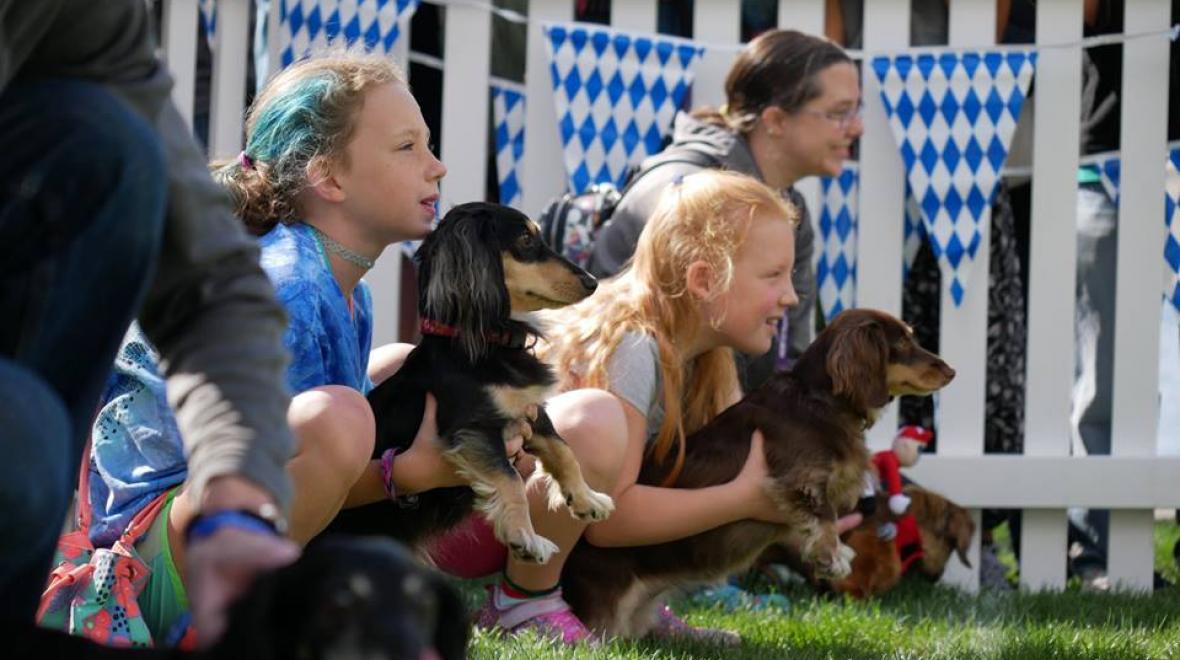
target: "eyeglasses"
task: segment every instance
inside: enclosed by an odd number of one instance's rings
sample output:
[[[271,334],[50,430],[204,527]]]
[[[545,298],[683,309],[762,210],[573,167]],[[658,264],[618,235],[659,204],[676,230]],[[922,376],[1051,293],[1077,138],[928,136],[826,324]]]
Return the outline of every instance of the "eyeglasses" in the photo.
[[[863,103],[859,103],[848,110],[840,111],[825,111],[806,109],[801,109],[796,112],[812,115],[823,118],[834,123],[841,130],[845,130],[856,120],[861,118],[864,109]]]

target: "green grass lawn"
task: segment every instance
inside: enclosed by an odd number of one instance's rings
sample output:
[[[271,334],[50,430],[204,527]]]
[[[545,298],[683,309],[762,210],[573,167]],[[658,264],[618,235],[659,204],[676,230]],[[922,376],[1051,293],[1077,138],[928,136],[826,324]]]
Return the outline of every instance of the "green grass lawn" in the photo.
[[[686,660],[700,658],[837,658],[1180,658],[1180,588],[1165,589],[1149,595],[1083,593],[1073,588],[1057,593],[984,592],[977,596],[912,580],[880,599],[869,603],[820,597],[801,586],[787,590],[790,606],[786,611],[741,611],[730,613],[678,604],[674,607],[691,623],[738,630],[745,641],[740,649],[722,649],[705,645],[612,642],[595,648],[566,649],[530,635],[506,638],[476,630],[470,650],[473,658],[517,658],[523,660],[544,660],[559,658],[674,658]],[[1180,576],[1171,559],[1172,544],[1180,535],[1180,526],[1158,523],[1156,531],[1157,569],[1174,582]],[[482,591],[466,584],[466,592],[474,605],[482,602]]]

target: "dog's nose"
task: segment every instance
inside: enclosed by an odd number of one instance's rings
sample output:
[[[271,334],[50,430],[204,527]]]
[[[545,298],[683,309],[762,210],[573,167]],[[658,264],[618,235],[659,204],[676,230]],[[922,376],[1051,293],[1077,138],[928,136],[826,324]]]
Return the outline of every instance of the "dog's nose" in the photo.
[[[943,362],[941,365],[940,363],[940,368],[948,383],[956,376],[956,372],[953,368]]]
[[[593,293],[597,287],[597,279],[588,274],[582,274],[579,278],[581,284],[588,292]]]

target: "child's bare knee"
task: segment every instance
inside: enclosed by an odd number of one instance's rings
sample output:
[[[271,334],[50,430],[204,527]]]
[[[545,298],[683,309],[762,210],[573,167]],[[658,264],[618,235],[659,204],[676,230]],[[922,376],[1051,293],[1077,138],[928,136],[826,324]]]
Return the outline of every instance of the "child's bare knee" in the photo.
[[[627,436],[626,420],[622,405],[616,397],[606,391],[589,389],[569,392],[559,396],[549,402],[547,409],[559,433],[574,451],[584,476],[591,485],[600,490],[613,489],[621,469],[626,448]]]
[[[311,389],[294,397],[288,412],[288,421],[299,442],[298,455],[314,453],[318,459],[326,461],[342,473],[355,474],[357,478],[372,455],[375,439],[375,423],[372,411],[363,395],[348,387],[328,385]]]

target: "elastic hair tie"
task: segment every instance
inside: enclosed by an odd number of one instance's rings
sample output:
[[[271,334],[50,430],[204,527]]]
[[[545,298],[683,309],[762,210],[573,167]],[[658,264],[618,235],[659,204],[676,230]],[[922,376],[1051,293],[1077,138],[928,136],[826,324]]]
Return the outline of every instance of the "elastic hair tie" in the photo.
[[[254,160],[249,156],[245,150],[244,150],[239,153],[238,162],[242,169],[250,170],[254,170]]]

